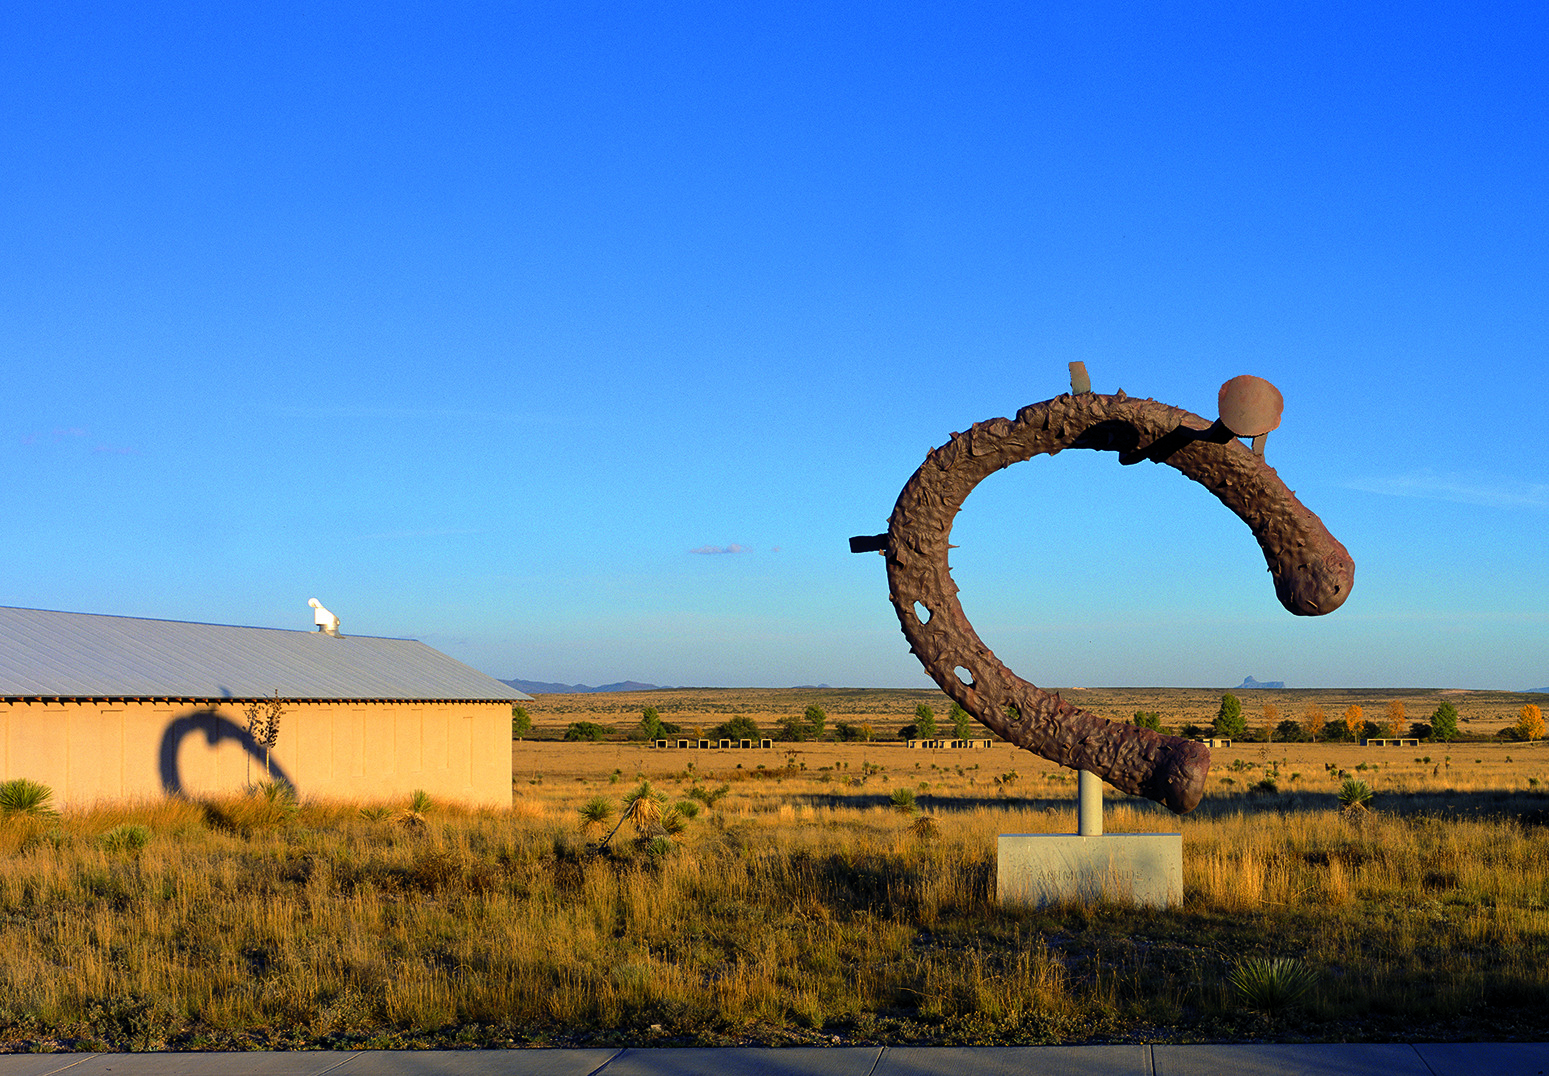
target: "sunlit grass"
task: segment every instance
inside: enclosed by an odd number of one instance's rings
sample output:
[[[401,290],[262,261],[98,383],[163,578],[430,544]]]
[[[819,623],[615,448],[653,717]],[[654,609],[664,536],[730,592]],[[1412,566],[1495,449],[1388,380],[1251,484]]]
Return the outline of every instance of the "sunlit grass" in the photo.
[[[623,827],[603,854],[594,845],[642,786],[631,768],[521,785],[511,811],[469,811],[434,803],[288,804],[261,795],[206,803],[164,801],[0,822],[0,1038],[15,1043],[117,1048],[581,1042],[616,1036],[638,1043],[854,1041],[1043,1042],[1264,1035],[1411,1039],[1424,1033],[1544,1034],[1549,1010],[1549,836],[1516,820],[1549,809],[1549,799],[1508,788],[1401,792],[1379,779],[1368,812],[1341,811],[1334,776],[1318,768],[1318,791],[1248,795],[1219,791],[1186,820],[1127,797],[1107,803],[1106,830],[1183,832],[1186,901],[1165,913],[1101,905],[1006,911],[994,899],[997,834],[1074,831],[1074,788],[1002,753],[993,765],[897,750],[824,768],[669,770],[658,756],[646,797],[661,810],[652,821]],[[1230,975],[1288,957],[1307,969],[1311,986],[1251,1002]],[[932,825],[896,808],[906,789]]]

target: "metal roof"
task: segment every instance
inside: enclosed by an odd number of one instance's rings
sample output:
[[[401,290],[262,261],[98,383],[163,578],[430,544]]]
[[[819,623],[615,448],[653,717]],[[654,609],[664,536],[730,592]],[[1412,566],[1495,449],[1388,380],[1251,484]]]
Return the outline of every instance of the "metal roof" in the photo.
[[[93,698],[102,697],[255,698],[277,694],[286,699],[524,700],[530,697],[416,640],[330,635],[324,632],[260,628],[0,607],[0,696]]]

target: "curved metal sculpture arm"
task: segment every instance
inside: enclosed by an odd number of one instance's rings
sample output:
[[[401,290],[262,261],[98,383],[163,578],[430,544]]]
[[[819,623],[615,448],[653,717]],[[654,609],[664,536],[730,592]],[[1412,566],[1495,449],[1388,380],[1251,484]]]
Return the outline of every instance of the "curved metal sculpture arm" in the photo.
[[[912,650],[943,691],[1001,737],[1053,761],[1094,773],[1121,790],[1150,798],[1181,814],[1199,803],[1211,756],[1206,745],[1107,720],[1078,708],[1013,674],[976,635],[961,607],[947,561],[951,526],[967,495],[986,476],[1013,463],[1075,447],[1116,451],[1123,463],[1165,462],[1205,487],[1248,524],[1262,548],[1282,604],[1297,615],[1322,615],[1342,605],[1353,583],[1353,561],[1343,547],[1254,451],[1240,443],[1226,426],[1153,400],[1133,400],[1121,393],[1065,395],[1022,409],[1015,418],[982,421],[931,453],[902,490],[889,521],[886,550],[890,597]]]

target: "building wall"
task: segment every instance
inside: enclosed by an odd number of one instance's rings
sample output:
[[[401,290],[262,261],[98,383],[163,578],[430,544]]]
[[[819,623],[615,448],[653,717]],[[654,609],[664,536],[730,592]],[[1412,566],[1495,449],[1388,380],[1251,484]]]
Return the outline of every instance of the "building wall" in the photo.
[[[87,806],[98,801],[234,793],[265,779],[264,749],[251,743],[241,706],[218,701],[210,704],[148,700],[0,702],[0,781],[22,776],[51,786],[57,806]],[[511,802],[510,702],[355,702],[347,701],[286,704],[272,761],[273,777],[288,779],[302,797],[384,802],[400,799],[421,788],[438,801],[507,808]]]

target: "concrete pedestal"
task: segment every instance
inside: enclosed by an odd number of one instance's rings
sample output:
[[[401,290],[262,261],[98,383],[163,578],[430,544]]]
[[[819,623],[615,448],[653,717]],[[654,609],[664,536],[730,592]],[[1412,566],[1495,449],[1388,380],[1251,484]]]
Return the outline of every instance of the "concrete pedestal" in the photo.
[[[1181,833],[1146,833],[1087,836],[1068,834],[1001,834],[998,840],[997,895],[1003,906],[1040,906],[1068,901],[1110,901],[1155,907],[1180,906],[1183,898],[1182,846]]]

